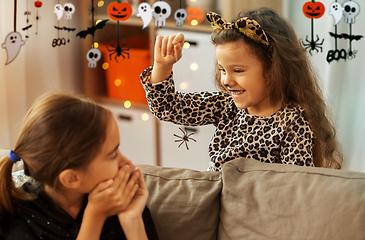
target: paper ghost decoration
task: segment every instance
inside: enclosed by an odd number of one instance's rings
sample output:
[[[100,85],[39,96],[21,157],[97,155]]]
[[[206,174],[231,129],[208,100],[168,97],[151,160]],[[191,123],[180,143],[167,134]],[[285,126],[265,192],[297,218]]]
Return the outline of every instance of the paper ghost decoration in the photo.
[[[57,16],[57,19],[60,20],[62,18],[64,9],[63,10],[63,6],[60,4],[56,4],[54,8],[54,12]]]
[[[10,63],[15,59],[18,54],[20,50],[20,47],[24,45],[25,43],[22,39],[22,37],[20,33],[16,32],[12,32],[7,35],[7,36],[4,43],[2,44],[2,48],[4,48],[7,52],[7,61],[5,65],[6,65]]]
[[[148,26],[152,19],[152,13],[153,11],[151,7],[148,3],[141,3],[140,5],[139,3],[137,17],[141,17],[142,21],[143,21],[143,25],[142,29],[146,28]]]
[[[166,19],[170,16],[171,12],[171,8],[169,4],[163,1],[156,1],[152,6],[153,11],[152,14],[155,19],[155,25],[161,27],[165,26],[166,24]]]

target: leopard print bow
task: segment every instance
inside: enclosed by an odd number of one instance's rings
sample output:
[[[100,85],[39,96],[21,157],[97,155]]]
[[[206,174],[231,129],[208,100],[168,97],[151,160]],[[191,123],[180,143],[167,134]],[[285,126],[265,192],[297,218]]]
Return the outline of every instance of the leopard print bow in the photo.
[[[258,23],[258,22],[253,19],[246,17],[239,19],[236,21],[231,23],[227,23],[225,19],[224,19],[218,14],[213,12],[209,12],[206,16],[211,25],[214,29],[230,29],[235,28],[237,29],[245,35],[255,41],[263,44],[266,46],[270,45],[267,37],[264,31]]]

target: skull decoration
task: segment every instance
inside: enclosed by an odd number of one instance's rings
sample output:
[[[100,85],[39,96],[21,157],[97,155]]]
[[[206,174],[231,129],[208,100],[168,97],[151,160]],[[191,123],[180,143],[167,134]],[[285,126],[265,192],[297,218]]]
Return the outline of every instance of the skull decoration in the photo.
[[[64,8],[65,19],[72,19],[72,15],[75,11],[75,9],[74,5],[70,3],[66,3],[63,8]]]
[[[88,62],[88,68],[96,68],[97,64],[97,63],[101,58],[102,55],[100,50],[96,48],[91,48],[87,53],[86,58]]]
[[[355,17],[359,14],[360,10],[360,6],[356,2],[352,1],[347,1],[342,5],[343,7],[343,15],[345,16],[344,20],[346,23],[353,24],[355,23]]]
[[[155,25],[161,27],[166,25],[166,19],[170,16],[171,12],[171,8],[169,4],[163,1],[157,1],[152,5],[153,13],[152,12],[154,19],[155,17]]]
[[[187,11],[184,9],[178,9],[175,13],[174,17],[176,21],[176,26],[178,27],[182,27],[188,15]]]

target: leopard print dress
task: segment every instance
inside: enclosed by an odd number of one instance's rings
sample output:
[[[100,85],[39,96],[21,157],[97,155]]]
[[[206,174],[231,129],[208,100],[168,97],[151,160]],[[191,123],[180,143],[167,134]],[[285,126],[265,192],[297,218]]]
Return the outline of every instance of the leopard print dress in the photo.
[[[304,166],[314,166],[313,161],[313,148],[315,137],[306,118],[303,107],[289,105],[268,117],[261,117],[250,115],[243,109],[237,109],[231,96],[225,92],[206,92],[182,93],[175,90],[172,72],[169,78],[160,83],[154,84],[149,84],[152,67],[148,67],[141,75],[142,84],[145,90],[150,110],[158,119],[175,123],[192,126],[200,126],[209,124],[213,124],[216,128],[214,135],[209,146],[209,153],[211,161],[208,170],[213,171],[221,171],[224,163],[231,160],[239,157],[252,158],[263,162],[293,164]]]

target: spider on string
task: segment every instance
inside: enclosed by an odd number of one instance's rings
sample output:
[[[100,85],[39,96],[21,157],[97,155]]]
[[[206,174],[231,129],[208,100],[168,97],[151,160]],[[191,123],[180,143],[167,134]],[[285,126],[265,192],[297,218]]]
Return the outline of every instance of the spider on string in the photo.
[[[190,141],[188,140],[193,140],[195,142],[197,141],[191,137],[189,137],[195,133],[192,133],[188,134],[188,132],[186,128],[185,127],[185,131],[181,128],[179,126],[179,129],[183,132],[183,136],[179,136],[176,134],[172,134],[176,137],[180,139],[175,140],[175,142],[181,142],[179,146],[177,147],[179,147],[183,144],[185,143],[187,150],[189,150],[188,144],[186,144]]]

